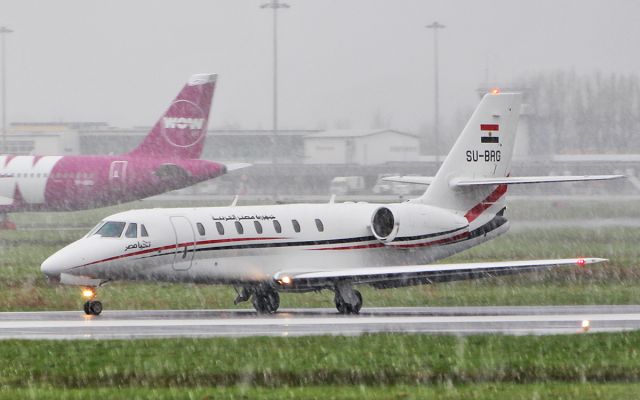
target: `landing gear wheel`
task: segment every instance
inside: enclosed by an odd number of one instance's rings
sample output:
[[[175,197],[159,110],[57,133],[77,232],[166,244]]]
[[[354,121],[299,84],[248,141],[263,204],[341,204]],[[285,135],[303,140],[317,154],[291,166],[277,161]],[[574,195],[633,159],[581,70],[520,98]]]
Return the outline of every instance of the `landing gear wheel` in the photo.
[[[273,290],[269,290],[267,291],[262,291],[254,293],[252,297],[252,303],[257,312],[261,314],[274,314],[278,309],[280,304],[279,293]]]
[[[358,290],[354,290],[354,293],[357,298],[357,303],[354,305],[345,302],[338,292],[336,292],[334,299],[335,304],[337,309],[340,314],[358,314],[361,309],[363,302],[362,295]]]
[[[88,315],[98,315],[102,312],[103,308],[102,304],[100,301],[92,300],[84,303],[84,312]]]

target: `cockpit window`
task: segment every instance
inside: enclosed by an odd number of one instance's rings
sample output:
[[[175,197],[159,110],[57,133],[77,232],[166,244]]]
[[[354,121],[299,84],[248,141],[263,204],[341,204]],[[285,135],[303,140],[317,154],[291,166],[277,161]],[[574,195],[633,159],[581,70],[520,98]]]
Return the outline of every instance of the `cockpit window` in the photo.
[[[85,237],[89,237],[93,235],[104,223],[104,221],[101,221],[85,235]]]
[[[105,237],[120,237],[124,228],[126,224],[125,222],[119,222],[109,221],[104,224],[95,234]]]
[[[147,237],[149,236],[146,229],[144,224],[141,224],[141,236],[143,237]]]
[[[135,223],[130,223],[125,233],[125,237],[128,238],[136,238],[137,236],[137,224]]]

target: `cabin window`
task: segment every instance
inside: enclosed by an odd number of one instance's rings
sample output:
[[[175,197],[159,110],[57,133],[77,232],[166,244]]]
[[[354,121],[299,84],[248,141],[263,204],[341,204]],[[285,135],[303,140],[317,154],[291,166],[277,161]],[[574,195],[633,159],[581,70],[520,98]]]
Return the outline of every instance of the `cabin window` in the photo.
[[[136,238],[137,236],[137,224],[135,223],[130,223],[125,233],[125,237],[128,238]]]
[[[218,232],[220,235],[224,235],[224,227],[221,222],[216,222],[216,228]]]
[[[274,230],[275,228],[276,233],[281,233],[282,231],[281,225],[280,225],[279,221],[275,220],[273,220]]]
[[[322,221],[319,219],[315,219],[315,223],[317,228],[319,232],[323,232],[324,231],[324,227]]]
[[[145,227],[145,225],[141,224],[141,236],[143,237],[147,237],[149,236]]]
[[[244,233],[244,229],[242,225],[239,221],[235,221],[235,226],[238,234],[242,234]]]
[[[205,234],[205,229],[203,225],[203,224],[198,222],[196,225],[197,227],[198,233],[202,236],[206,235]]]
[[[111,221],[105,223],[95,234],[105,237],[120,237],[124,228],[126,224],[125,222],[119,222]]]
[[[295,232],[298,233],[299,233],[301,229],[300,226],[299,222],[297,220],[293,219],[292,222],[293,227]]]
[[[254,225],[255,229],[258,234],[262,234],[263,232],[263,228],[260,222],[258,221],[254,221]]]

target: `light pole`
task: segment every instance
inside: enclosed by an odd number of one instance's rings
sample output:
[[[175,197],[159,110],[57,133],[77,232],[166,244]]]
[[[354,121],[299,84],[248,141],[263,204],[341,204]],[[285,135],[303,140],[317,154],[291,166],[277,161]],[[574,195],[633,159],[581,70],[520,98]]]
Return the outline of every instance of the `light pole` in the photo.
[[[439,163],[439,157],[440,153],[439,148],[439,93],[438,48],[438,29],[442,29],[446,27],[435,20],[432,24],[425,26],[429,29],[433,29],[434,37],[434,125],[435,147],[435,157],[436,163]]]
[[[279,9],[290,8],[288,4],[279,2],[278,0],[273,0],[269,3],[261,4],[261,8],[266,9],[273,9],[273,140],[272,163],[277,164],[277,155],[276,151],[277,147],[278,125],[278,99],[277,95],[278,91],[278,57],[277,34],[277,17]]]
[[[14,32],[6,27],[2,26],[0,29],[1,42],[2,70],[2,78],[1,76],[2,84],[2,122],[3,144],[3,153],[7,152],[7,143],[6,120],[6,69],[5,46],[5,35]]]

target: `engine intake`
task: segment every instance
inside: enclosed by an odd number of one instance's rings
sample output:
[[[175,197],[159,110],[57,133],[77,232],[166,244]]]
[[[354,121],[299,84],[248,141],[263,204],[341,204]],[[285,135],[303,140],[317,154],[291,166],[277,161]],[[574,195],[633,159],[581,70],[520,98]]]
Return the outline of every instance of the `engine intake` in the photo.
[[[396,237],[399,227],[399,222],[389,208],[385,207],[379,207],[373,215],[371,225],[373,234],[375,238],[382,242],[390,242]]]

